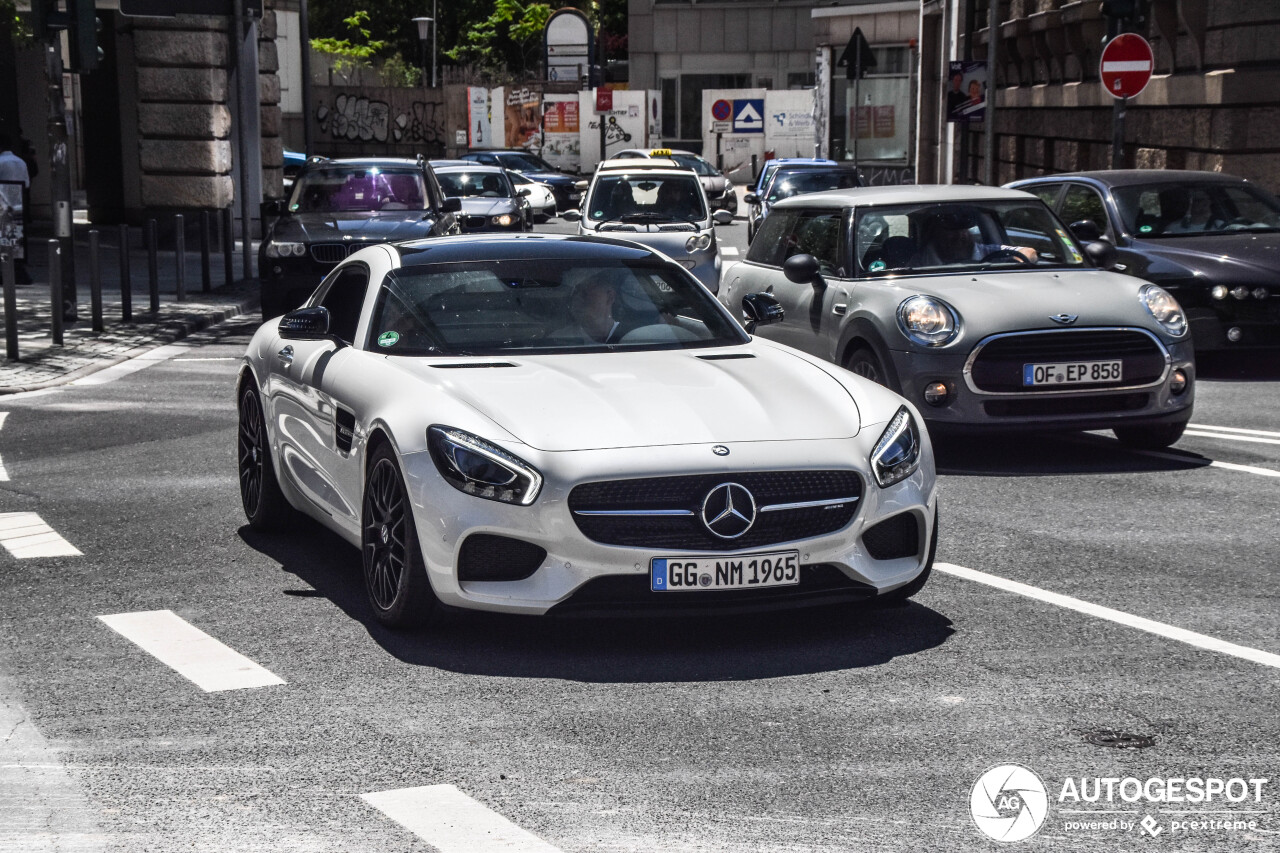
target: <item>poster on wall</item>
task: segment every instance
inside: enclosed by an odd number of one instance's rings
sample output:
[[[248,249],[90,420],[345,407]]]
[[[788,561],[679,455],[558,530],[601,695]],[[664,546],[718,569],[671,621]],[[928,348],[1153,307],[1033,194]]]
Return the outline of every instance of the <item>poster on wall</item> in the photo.
[[[0,181],[0,254],[7,255],[17,261],[25,260],[24,219],[23,193],[25,184],[19,181]]]
[[[542,92],[525,87],[512,89],[506,92],[504,101],[505,147],[513,149],[538,149],[541,145],[542,109]]]
[[[948,81],[945,93],[947,114],[947,121],[964,123],[973,122],[980,122],[984,120],[987,85],[987,66],[985,61],[950,61]]]
[[[489,91],[483,87],[468,87],[468,148],[501,147],[494,142]]]
[[[554,95],[544,95],[543,108],[543,148],[541,156],[554,166],[564,171],[575,172],[579,170],[581,156],[579,103],[577,94]]]

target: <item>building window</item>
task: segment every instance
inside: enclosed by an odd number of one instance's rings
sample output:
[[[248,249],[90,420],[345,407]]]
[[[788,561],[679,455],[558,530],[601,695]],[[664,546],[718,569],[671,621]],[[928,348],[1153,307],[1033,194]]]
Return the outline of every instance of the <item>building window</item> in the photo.
[[[810,89],[816,87],[816,73],[812,71],[806,72],[790,72],[787,76],[787,89]]]
[[[701,146],[702,134],[702,94],[704,89],[738,89],[751,87],[751,74],[689,74],[680,76],[679,117],[679,133],[674,138],[690,142],[696,141],[698,150]]]
[[[661,91],[661,132],[663,140],[668,140],[678,138],[678,81],[674,78],[665,78],[660,81]]]

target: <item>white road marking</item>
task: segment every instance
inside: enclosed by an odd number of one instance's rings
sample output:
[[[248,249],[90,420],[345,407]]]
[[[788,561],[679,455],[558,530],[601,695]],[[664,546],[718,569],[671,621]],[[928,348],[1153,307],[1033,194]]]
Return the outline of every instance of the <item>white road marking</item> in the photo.
[[[1221,440],[1238,441],[1267,444],[1280,445],[1280,435],[1264,433],[1259,431],[1249,431],[1253,434],[1246,434],[1242,431],[1221,432],[1215,431],[1209,431],[1214,428],[1198,428],[1193,425],[1184,432],[1184,436],[1207,437]],[[1277,435],[1277,437],[1262,437],[1266,435]]]
[[[739,254],[739,249],[731,246],[722,246],[720,249],[722,256],[731,257],[737,257]]]
[[[165,345],[143,353],[135,357],[68,383],[72,386],[94,386],[108,383],[146,368],[170,359],[182,353],[190,351],[194,348],[190,342]]]
[[[185,621],[169,610],[98,616],[105,624],[207,692],[211,692],[286,684],[284,680]]]
[[[218,357],[190,357],[183,356],[174,358],[174,361],[189,362],[205,362],[228,361],[239,361],[240,357],[236,356]]]
[[[1242,646],[1205,635],[1131,614],[979,571],[951,564],[935,563],[934,569],[947,574],[1025,596],[1030,598],[1140,630],[1207,650],[1229,655],[1280,669],[1280,655]]]
[[[1189,423],[1187,428],[1199,430],[1209,430],[1232,433],[1262,436],[1276,438],[1280,438],[1280,432],[1219,426]]]
[[[1280,477],[1280,470],[1271,469],[1212,460],[1208,460],[1208,466],[1263,476]],[[1192,463],[1196,461],[1185,456],[1158,451],[1132,450],[1131,452],[1140,455],[1186,463]]]
[[[363,794],[362,799],[442,853],[559,853],[559,849],[543,841],[460,791],[454,785],[435,785]]]
[[[0,459],[0,481],[10,481],[10,477],[3,463],[3,459]],[[0,428],[2,428],[4,423],[8,416],[9,412],[0,412]]]
[[[83,556],[81,552],[53,530],[38,514],[31,512],[0,513],[0,544],[13,556],[20,559],[31,558],[69,556]]]

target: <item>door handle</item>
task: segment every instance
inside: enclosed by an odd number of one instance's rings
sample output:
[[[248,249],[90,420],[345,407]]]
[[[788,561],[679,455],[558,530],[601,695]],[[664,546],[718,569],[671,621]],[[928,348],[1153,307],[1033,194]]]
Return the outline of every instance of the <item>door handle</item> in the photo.
[[[837,315],[842,316],[846,313],[847,307],[846,303],[838,303],[833,306],[833,313]]]
[[[294,351],[292,345],[287,345],[277,353],[278,359],[286,366],[291,365],[294,357]]]

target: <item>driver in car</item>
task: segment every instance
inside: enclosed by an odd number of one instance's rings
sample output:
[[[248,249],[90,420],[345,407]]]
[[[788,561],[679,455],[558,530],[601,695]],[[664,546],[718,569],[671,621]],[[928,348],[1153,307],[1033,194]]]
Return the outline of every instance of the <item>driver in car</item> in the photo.
[[[972,227],[976,224],[964,215],[945,213],[932,216],[924,222],[922,256],[914,266],[934,266],[983,261],[993,254],[1001,254],[1004,258],[1030,264],[1038,263],[1038,254],[1034,248],[981,242],[981,236],[976,237]]]

